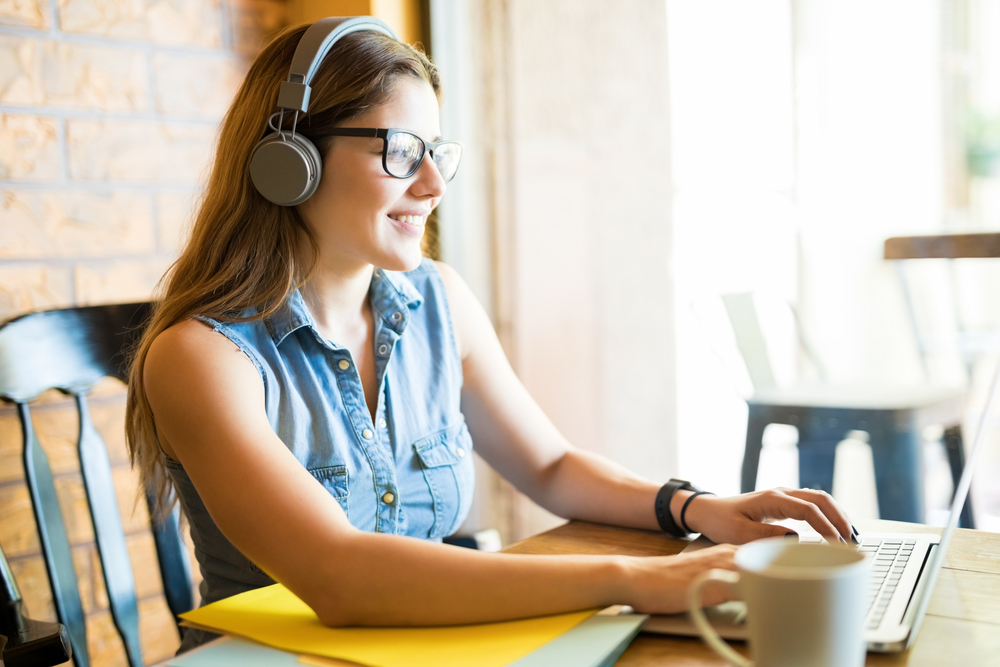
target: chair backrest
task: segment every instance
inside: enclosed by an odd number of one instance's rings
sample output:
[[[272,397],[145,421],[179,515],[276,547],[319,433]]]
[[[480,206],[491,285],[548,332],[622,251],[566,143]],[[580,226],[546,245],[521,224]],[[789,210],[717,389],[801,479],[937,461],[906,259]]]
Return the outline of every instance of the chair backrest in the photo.
[[[78,453],[83,480],[113,620],[124,644],[129,663],[134,667],[144,665],[140,649],[138,611],[134,582],[106,448],[92,422],[86,397],[96,382],[106,376],[126,380],[127,354],[149,316],[150,303],[134,303],[55,310],[29,314],[10,321],[0,327],[0,399],[16,403],[22,428],[24,470],[58,618],[68,630],[76,665],[89,666],[85,621],[70,546],[47,455],[38,442],[32,424],[29,402],[48,389],[56,389],[74,398],[79,417]],[[153,532],[167,604],[175,616],[193,608],[189,559],[178,529],[177,510],[161,522],[153,521]],[[152,517],[152,498],[146,495]]]
[[[816,370],[820,380],[826,380],[826,371],[805,334],[794,310],[789,303],[776,297],[768,298],[756,292],[740,292],[721,295],[731,325],[736,342],[755,391],[774,389],[788,384],[794,379],[792,370],[784,368],[802,352]],[[773,320],[783,320],[789,330],[784,337],[775,335],[774,326],[769,333],[765,320],[773,324]],[[783,346],[775,338],[783,338]],[[787,363],[780,365],[779,358]]]
[[[967,382],[972,384],[975,362],[985,353],[1000,350],[1000,333],[994,330],[974,331],[967,326],[963,312],[959,282],[953,260],[969,259],[1000,258],[1000,232],[981,232],[964,234],[946,234],[894,237],[885,240],[883,258],[894,263],[912,332],[917,346],[924,375],[928,378],[932,377],[931,358],[935,355],[957,355],[963,363]],[[938,320],[952,320],[948,322],[937,321],[938,331],[927,330],[926,317],[920,317],[917,310],[927,309],[926,297],[918,299],[914,296],[913,275],[909,279],[904,265],[905,260],[947,259],[948,270],[942,276],[952,304]],[[941,324],[946,324],[944,331],[940,331]]]

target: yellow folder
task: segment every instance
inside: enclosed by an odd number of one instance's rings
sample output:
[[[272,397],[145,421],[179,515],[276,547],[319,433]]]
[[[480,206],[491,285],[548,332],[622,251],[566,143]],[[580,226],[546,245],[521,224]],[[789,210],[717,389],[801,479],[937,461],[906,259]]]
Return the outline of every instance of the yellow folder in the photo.
[[[409,628],[331,628],[323,625],[309,607],[282,585],[276,584],[225,599],[182,615],[186,625],[220,633],[245,637],[269,646],[296,653],[316,655],[378,667],[503,667],[544,645],[595,614],[595,610],[501,622],[469,625]]]

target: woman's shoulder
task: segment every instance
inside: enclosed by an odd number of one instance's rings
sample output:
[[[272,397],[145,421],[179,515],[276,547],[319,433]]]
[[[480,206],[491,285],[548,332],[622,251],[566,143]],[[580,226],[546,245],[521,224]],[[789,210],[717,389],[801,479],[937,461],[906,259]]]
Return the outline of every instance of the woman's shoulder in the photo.
[[[146,362],[148,366],[151,362],[155,364],[161,360],[167,363],[175,363],[180,360],[191,361],[216,357],[220,353],[232,350],[238,346],[226,337],[218,335],[211,323],[200,319],[191,318],[175,323],[156,335],[150,346]]]
[[[181,404],[203,394],[206,388],[231,395],[253,398],[261,385],[259,369],[243,348],[230,339],[215,332],[208,324],[192,319],[188,319],[172,325],[161,332],[152,340],[143,364],[143,381],[154,408],[157,400]]]

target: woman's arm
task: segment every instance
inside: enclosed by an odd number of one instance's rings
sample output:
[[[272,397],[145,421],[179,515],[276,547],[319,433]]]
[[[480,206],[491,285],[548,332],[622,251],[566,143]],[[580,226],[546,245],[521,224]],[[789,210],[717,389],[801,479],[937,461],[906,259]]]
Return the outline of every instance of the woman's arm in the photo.
[[[732,568],[732,547],[719,547],[683,557],[639,558],[587,556],[538,556],[490,554],[405,537],[359,531],[350,524],[340,506],[301,465],[273,432],[265,413],[262,379],[247,357],[227,339],[192,320],[173,326],[155,339],[145,363],[145,383],[162,446],[172,458],[181,461],[218,528],[241,552],[304,600],[329,625],[426,625],[491,621],[627,603],[646,612],[671,612],[686,608],[685,593],[691,578],[710,567]],[[722,592],[714,592],[714,601],[723,601]]]
[[[463,363],[464,379],[462,405],[477,452],[500,473],[538,504],[561,517],[654,530],[659,528],[653,507],[659,486],[598,455],[573,447],[558,431],[519,381],[509,364],[486,313],[454,269],[439,263],[448,298]],[[700,496],[691,502],[685,517],[689,526],[718,542],[741,543],[764,537],[785,535],[787,529],[764,522],[790,518],[807,521],[827,539],[851,539],[851,523],[829,495],[819,491],[778,489],[728,498]],[[679,511],[692,492],[680,490],[672,498],[671,511],[679,525]]]

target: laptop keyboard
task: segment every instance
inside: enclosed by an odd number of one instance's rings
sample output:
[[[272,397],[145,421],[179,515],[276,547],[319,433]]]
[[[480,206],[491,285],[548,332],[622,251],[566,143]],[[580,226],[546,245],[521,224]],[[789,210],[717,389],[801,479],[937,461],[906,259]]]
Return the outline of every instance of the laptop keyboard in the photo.
[[[916,540],[898,539],[875,540],[871,539],[863,539],[858,550],[871,555],[873,559],[868,597],[868,616],[867,629],[876,629],[879,625],[916,544]]]

